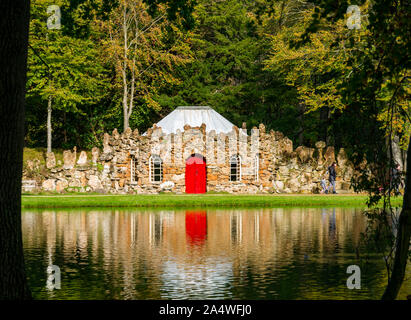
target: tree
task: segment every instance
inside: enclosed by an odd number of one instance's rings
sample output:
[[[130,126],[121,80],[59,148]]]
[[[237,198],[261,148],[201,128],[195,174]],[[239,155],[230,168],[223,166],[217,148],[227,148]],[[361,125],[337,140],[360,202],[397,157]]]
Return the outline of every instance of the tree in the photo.
[[[149,14],[147,5],[141,0],[123,0],[117,9],[113,11],[109,21],[103,26],[110,38],[105,42],[108,54],[115,68],[118,80],[121,80],[117,84],[122,93],[123,126],[124,130],[130,126],[130,120],[137,100],[146,107],[159,110],[159,105],[155,98],[156,94],[165,86],[172,86],[180,82],[174,73],[174,68],[188,62],[190,58],[190,51],[181,31],[168,20],[166,9],[163,4],[158,6],[153,17]],[[168,36],[172,34],[172,39]]]
[[[103,98],[107,90],[107,72],[101,58],[95,59],[101,55],[98,49],[98,43],[92,37],[85,39],[66,34],[68,29],[63,22],[62,30],[48,30],[46,24],[48,14],[47,7],[52,3],[48,0],[35,2],[32,7],[32,15],[30,23],[30,30],[32,35],[30,39],[30,46],[28,78],[27,86],[28,90],[28,100],[31,106],[43,109],[47,103],[47,150],[51,153],[51,121],[52,103],[54,110],[59,110],[65,113],[72,113],[85,116],[84,106],[96,104]],[[60,1],[61,6],[67,5],[66,1]]]
[[[272,46],[270,57],[265,62],[267,70],[283,77],[288,86],[296,90],[298,95],[300,110],[300,136],[304,131],[303,115],[319,111],[319,138],[331,144],[335,134],[330,135],[327,128],[331,125],[330,119],[334,112],[338,112],[344,108],[338,88],[342,81],[342,75],[351,70],[346,63],[350,51],[345,47],[344,41],[336,42],[338,35],[343,34],[345,27],[342,21],[332,24],[323,30],[310,35],[310,41],[303,46],[296,48],[289,45],[295,39],[301,36],[311,21],[314,8],[312,4],[302,1],[296,1],[290,0],[277,5],[282,10],[277,10],[276,17],[280,23],[278,30],[270,36]],[[302,145],[304,140],[301,135],[298,143]]]
[[[353,159],[357,163],[366,159],[370,165],[355,181],[357,190],[367,190],[370,195],[370,205],[384,198],[384,208],[375,210],[374,218],[389,228],[389,218],[392,213],[389,188],[394,162],[392,140],[398,136],[404,146],[408,145],[408,152],[404,196],[402,209],[398,221],[396,239],[387,242],[394,245],[388,248],[389,253],[387,259],[388,283],[382,299],[395,299],[400,289],[404,276],[409,253],[411,234],[411,207],[410,150],[411,146],[410,133],[410,72],[411,62],[409,48],[409,40],[411,36],[411,23],[408,1],[382,0],[384,1],[361,1],[361,29],[349,31],[349,41],[345,44],[353,50],[346,64],[351,67],[340,87],[342,101],[346,106],[345,110],[355,110],[360,117],[367,118],[373,125],[374,132],[384,132],[388,144],[383,143],[385,139],[378,139],[379,134],[352,147],[358,156]],[[347,19],[344,15],[348,6],[347,1],[322,0],[320,1],[309,1],[317,5],[312,20],[301,37],[300,46],[310,41],[310,36],[332,23]],[[352,133],[361,128],[351,127]]]
[[[0,66],[2,73],[0,80],[0,110],[1,118],[0,147],[2,151],[0,155],[0,299],[31,299],[31,294],[27,282],[25,272],[21,225],[21,185],[24,132],[24,119],[27,61],[30,2],[26,0],[2,0],[0,4]]]

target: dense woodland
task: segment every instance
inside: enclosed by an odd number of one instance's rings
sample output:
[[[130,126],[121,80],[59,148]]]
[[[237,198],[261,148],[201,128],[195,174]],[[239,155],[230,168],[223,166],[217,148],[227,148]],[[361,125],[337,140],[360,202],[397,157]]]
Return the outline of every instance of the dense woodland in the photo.
[[[345,147],[352,161],[362,172],[352,182],[356,191],[365,189],[369,194],[369,205],[383,198],[384,207],[367,212],[367,216],[380,227],[370,236],[384,253],[388,274],[388,284],[382,299],[396,299],[403,280],[407,263],[410,258],[411,221],[410,74],[411,64],[410,53],[411,23],[409,0],[358,0],[361,11],[361,27],[352,29],[346,26],[348,0],[322,0],[314,1],[292,0],[275,1],[259,0],[32,0],[30,9],[28,0],[1,0],[0,6],[0,60],[2,71],[0,82],[1,131],[0,180],[0,299],[30,299],[24,267],[20,214],[23,141],[26,147],[50,147],[50,137],[53,148],[68,148],[75,146],[86,149],[99,143],[104,132],[129,127],[143,131],[179,105],[209,105],[238,125],[246,121],[249,127],[262,122],[270,129],[282,131],[298,144],[313,145],[318,139],[339,147]],[[390,188],[391,170],[398,160],[398,146],[408,149],[407,162],[403,161],[401,170],[406,171],[403,204],[394,236],[389,219],[393,211],[390,205]],[[46,23],[52,13],[47,11],[48,5],[60,5],[62,29],[48,29]]]
[[[194,8],[189,20],[178,14],[171,18],[162,2],[153,12],[148,4],[152,1],[132,0],[106,1],[32,0],[30,26],[25,143],[26,147],[47,147],[47,116],[50,115],[52,149],[77,147],[88,149],[100,143],[103,134],[117,128],[121,131],[128,126],[144,131],[179,105],[210,105],[239,127],[245,121],[248,128],[263,123],[270,129],[281,131],[293,140],[296,145],[312,146],[320,139],[331,145],[348,148],[367,135],[383,139],[384,131],[368,128],[369,115],[364,113],[364,119],[354,108],[347,108],[338,86],[354,72],[350,60],[355,50],[367,45],[367,29],[351,30],[347,28],[346,19],[330,20],[320,29],[311,33],[311,41],[296,46],[292,43],[299,39],[314,20],[317,10],[313,3],[297,0],[272,1],[268,0],[232,0],[216,1],[202,0],[187,2]],[[46,22],[53,13],[47,13],[47,6],[57,4],[61,9],[61,29],[48,29]],[[405,118],[400,116],[396,120],[400,140],[406,145],[410,130]],[[379,98],[381,104],[388,99],[392,90],[388,85]],[[354,126],[361,126],[364,131],[352,135]],[[384,126],[384,107],[378,120]],[[404,98],[402,104],[409,108]],[[367,9],[367,2],[362,8]]]

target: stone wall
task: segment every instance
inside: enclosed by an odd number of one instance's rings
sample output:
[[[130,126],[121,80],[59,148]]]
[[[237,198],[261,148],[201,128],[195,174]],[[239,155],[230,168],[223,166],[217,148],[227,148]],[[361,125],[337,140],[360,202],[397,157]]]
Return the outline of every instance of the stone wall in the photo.
[[[182,132],[178,131],[174,134],[165,134],[155,125],[144,135],[140,135],[138,130],[132,131],[128,128],[122,135],[115,129],[111,135],[105,133],[103,141],[103,151],[93,147],[90,160],[84,150],[78,154],[76,148],[63,152],[63,163],[56,163],[54,153],[46,154],[46,165],[42,168],[37,160],[26,164],[23,174],[24,186],[29,186],[31,191],[48,191],[65,192],[70,191],[112,193],[153,193],[166,192],[185,193],[185,162],[193,154],[201,154],[206,158],[207,178],[207,191],[239,193],[319,193],[319,181],[332,161],[338,161],[336,190],[349,190],[353,169],[342,148],[336,153],[332,146],[326,147],[324,142],[316,142],[316,149],[300,146],[294,149],[292,141],[279,132],[272,131],[267,133],[262,123],[257,130],[256,126],[248,133],[245,126],[241,129],[234,126],[230,134],[207,132],[205,125],[193,128],[187,125]],[[159,155],[163,162],[163,181],[150,182],[149,160],[152,155]],[[230,158],[237,154],[241,159],[241,181],[230,181]],[[256,176],[256,159],[258,159],[258,176]],[[33,188],[33,180],[38,187]]]

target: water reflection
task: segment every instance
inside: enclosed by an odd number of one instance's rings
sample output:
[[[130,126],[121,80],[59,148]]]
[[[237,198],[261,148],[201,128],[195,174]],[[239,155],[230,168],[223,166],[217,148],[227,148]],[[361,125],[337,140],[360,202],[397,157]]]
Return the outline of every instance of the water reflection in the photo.
[[[185,214],[185,226],[187,242],[193,245],[203,245],[205,242],[207,234],[207,215],[206,211],[187,211]]]
[[[360,245],[361,233],[365,230],[366,222],[360,210],[350,209],[280,209],[172,211],[25,211],[22,216],[24,245],[30,283],[36,298],[79,299],[344,299],[380,298],[386,282],[383,262],[380,256],[371,254],[372,264],[356,259],[355,248]],[[62,290],[48,292],[45,287],[46,269],[49,264],[59,265],[62,273]],[[347,290],[346,285],[346,267],[352,264],[360,264],[363,277],[361,290]],[[409,281],[403,287],[403,297],[410,291],[411,285]]]

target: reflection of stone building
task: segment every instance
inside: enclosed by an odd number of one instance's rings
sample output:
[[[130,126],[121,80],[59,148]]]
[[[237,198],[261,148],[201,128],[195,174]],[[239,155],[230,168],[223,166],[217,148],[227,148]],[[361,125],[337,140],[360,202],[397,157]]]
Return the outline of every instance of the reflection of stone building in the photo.
[[[44,251],[44,264],[65,262],[77,274],[84,266],[102,274],[110,285],[121,288],[120,297],[139,298],[181,297],[191,291],[197,294],[204,292],[204,297],[217,297],[230,287],[232,282],[248,273],[260,275],[281,270],[303,258],[305,254],[322,263],[334,253],[336,247],[342,249],[348,245],[356,245],[365,226],[365,219],[360,213],[352,215],[352,209],[325,209],[322,213],[315,209],[260,209],[256,210],[162,211],[148,211],[133,212],[123,211],[94,211],[66,212],[46,211],[42,213],[25,211],[22,216],[24,241],[26,253]],[[86,281],[94,281],[92,272],[91,280],[84,278],[86,287],[91,285]],[[66,273],[67,268],[60,266]],[[42,263],[36,259],[35,264]]]
[[[162,191],[185,193],[203,193],[207,191],[226,191],[236,193],[300,192],[309,193],[318,191],[320,178],[333,161],[338,161],[337,178],[337,189],[348,190],[353,171],[342,148],[336,158],[334,148],[329,146],[324,153],[325,142],[316,142],[316,149],[300,146],[294,150],[292,141],[279,132],[272,131],[266,133],[264,124],[247,132],[245,125],[240,129],[209,107],[179,107],[143,135],[136,130],[127,129],[120,135],[116,129],[111,135],[105,133],[102,154],[98,148],[93,148],[91,161],[87,160],[87,154],[83,151],[77,159],[77,150],[64,152],[64,162],[57,166],[53,152],[47,156],[47,180],[35,174],[36,170],[27,169],[24,173],[25,179],[36,178],[44,190],[52,190],[107,191],[119,193],[156,193]]]

